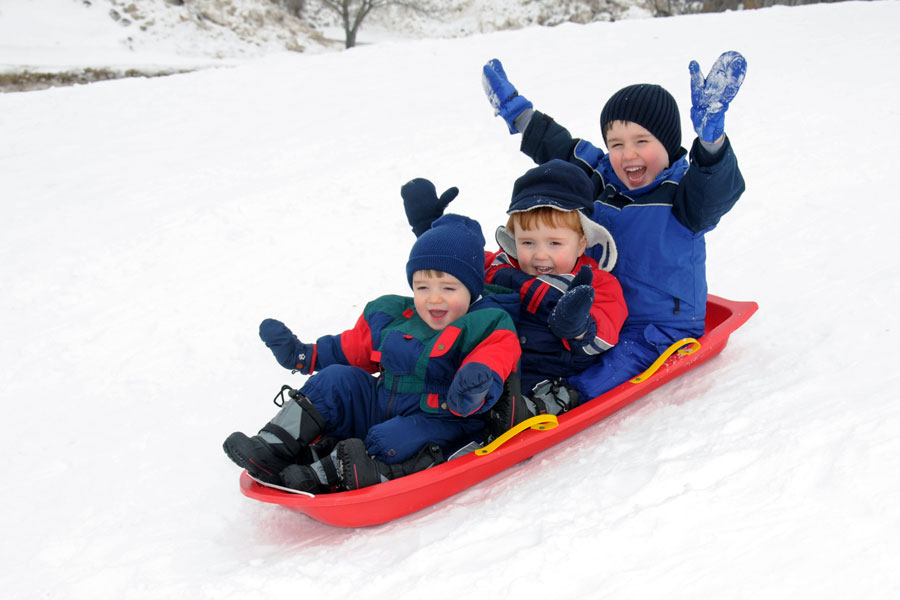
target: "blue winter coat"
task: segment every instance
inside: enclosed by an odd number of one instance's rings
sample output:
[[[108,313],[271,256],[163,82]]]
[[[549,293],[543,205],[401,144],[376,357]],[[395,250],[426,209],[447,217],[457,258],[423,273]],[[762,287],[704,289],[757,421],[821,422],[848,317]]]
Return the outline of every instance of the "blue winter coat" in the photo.
[[[690,152],[690,162],[682,155],[651,184],[638,190],[630,190],[618,180],[605,153],[587,141],[573,138],[567,130],[542,113],[536,111],[522,138],[521,150],[540,164],[555,158],[567,160],[582,167],[593,180],[596,197],[592,219],[607,228],[615,239],[618,250],[618,260],[612,272],[622,286],[629,312],[626,327],[648,324],[703,333],[707,293],[705,266],[706,254],[704,234],[716,226],[720,218],[730,210],[746,188],[729,140],[714,157],[696,140]]]

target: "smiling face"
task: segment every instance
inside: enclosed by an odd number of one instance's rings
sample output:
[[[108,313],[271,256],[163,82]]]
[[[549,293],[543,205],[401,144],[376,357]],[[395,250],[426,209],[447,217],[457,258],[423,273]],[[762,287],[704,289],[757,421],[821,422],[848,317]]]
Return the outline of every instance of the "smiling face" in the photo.
[[[574,211],[563,212],[548,208],[513,214],[507,227],[514,233],[516,246],[517,260],[522,271],[531,276],[547,274],[567,274],[572,272],[578,259],[585,251],[587,242],[580,226],[579,218]],[[545,215],[540,216],[539,210],[545,211]]]
[[[637,189],[652,183],[661,172],[667,168],[669,163],[668,154],[662,143],[645,128],[635,123],[623,121],[613,121],[606,126],[606,140],[611,165],[618,178],[631,190]]]
[[[471,299],[471,295],[469,291],[461,281],[452,275],[437,271],[421,270],[414,272],[412,280],[412,286],[414,297],[414,305],[417,313],[428,326],[436,330],[441,330],[454,321],[468,312]]]

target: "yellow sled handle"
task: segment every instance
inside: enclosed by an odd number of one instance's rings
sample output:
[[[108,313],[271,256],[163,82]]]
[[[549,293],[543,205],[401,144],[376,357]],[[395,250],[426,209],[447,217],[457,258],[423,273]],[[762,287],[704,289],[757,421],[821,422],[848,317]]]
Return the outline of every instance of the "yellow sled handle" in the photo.
[[[487,455],[521,432],[529,428],[543,431],[551,429],[558,425],[558,420],[556,416],[552,415],[537,415],[522,422],[507,431],[485,447],[475,450],[475,454],[479,456]]]
[[[672,344],[661,356],[646,370],[629,381],[634,384],[640,383],[650,378],[672,354],[678,351],[679,354],[684,355],[691,354],[700,348],[701,344],[694,338],[684,338]],[[681,348],[688,344],[693,344],[688,348]]]

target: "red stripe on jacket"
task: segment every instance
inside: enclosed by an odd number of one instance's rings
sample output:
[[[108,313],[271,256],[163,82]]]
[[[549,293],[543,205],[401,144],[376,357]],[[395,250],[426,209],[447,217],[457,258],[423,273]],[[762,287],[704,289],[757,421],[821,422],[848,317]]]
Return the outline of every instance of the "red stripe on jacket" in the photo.
[[[499,375],[502,381],[506,381],[510,374],[516,367],[521,356],[521,348],[516,332],[506,329],[497,329],[473,349],[462,362],[461,366],[471,362],[478,362],[486,365],[495,373]]]
[[[374,344],[370,327],[364,316],[361,315],[353,328],[342,333],[340,337],[341,347],[349,365],[359,367],[370,373],[379,372],[379,363],[373,359]]]

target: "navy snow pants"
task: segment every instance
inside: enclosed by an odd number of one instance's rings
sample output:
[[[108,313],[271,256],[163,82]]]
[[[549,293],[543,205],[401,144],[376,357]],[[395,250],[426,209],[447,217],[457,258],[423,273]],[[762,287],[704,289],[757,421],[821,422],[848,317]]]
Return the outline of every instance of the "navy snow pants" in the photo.
[[[485,423],[477,418],[461,418],[448,413],[435,415],[426,413],[419,408],[419,395],[398,395],[392,399],[389,391],[378,386],[376,377],[357,367],[341,365],[330,365],[309,378],[299,391],[310,400],[326,421],[326,434],[340,439],[359,438],[364,439],[368,453],[380,461],[390,464],[399,463],[413,456],[428,443],[437,443],[446,456],[471,440],[480,440]]]

